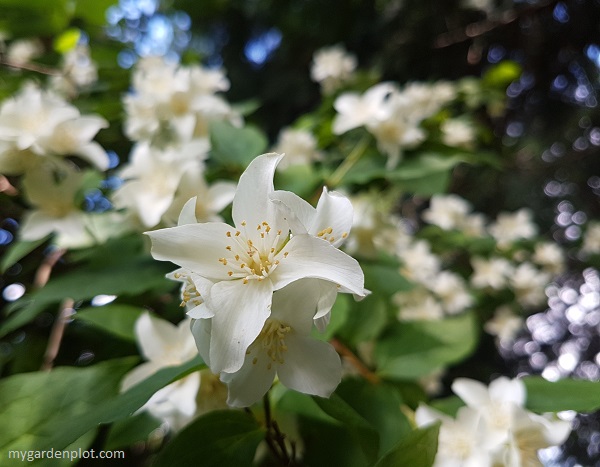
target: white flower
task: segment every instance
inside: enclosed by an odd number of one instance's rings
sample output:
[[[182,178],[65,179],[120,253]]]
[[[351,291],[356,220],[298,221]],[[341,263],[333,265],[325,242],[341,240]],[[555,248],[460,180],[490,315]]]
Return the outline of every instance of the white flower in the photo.
[[[330,93],[336,90],[344,83],[350,80],[357,65],[357,59],[353,54],[349,54],[342,46],[333,46],[331,47],[323,48],[315,52],[310,72],[312,80],[320,83],[322,88],[325,93]]]
[[[441,81],[433,83],[414,82],[406,84],[402,91],[402,97],[407,103],[410,110],[410,118],[415,121],[421,121],[434,115],[446,104],[454,98],[456,93],[452,84],[448,82]]]
[[[416,423],[420,427],[429,425],[437,421],[441,421],[438,439],[438,447],[433,467],[492,467],[492,451],[498,440],[487,437],[480,414],[475,410],[468,407],[461,407],[458,411],[455,419],[425,405],[420,405],[415,414]]]
[[[442,304],[445,311],[450,314],[456,314],[463,311],[473,304],[473,298],[466,288],[464,280],[456,274],[449,271],[442,271],[433,277],[433,280],[429,287],[437,296],[441,298]]]
[[[167,321],[153,317],[145,313],[138,318],[135,324],[135,333],[142,354],[148,361],[136,367],[124,377],[121,383],[121,393],[126,391],[163,368],[180,365],[192,359],[197,353],[195,344],[190,329],[190,320],[185,320],[176,326]],[[200,372],[195,372],[163,388],[154,394],[140,410],[146,410],[154,416],[169,423],[170,427],[176,430],[181,428],[192,419],[196,412],[196,398],[200,384]]]
[[[223,220],[219,213],[227,206],[231,203],[234,197],[236,185],[233,182],[223,181],[216,182],[209,186],[206,182],[203,168],[198,164],[193,164],[188,166],[179,183],[173,201],[170,206],[163,215],[163,219],[167,225],[175,225],[185,203],[192,198],[196,198],[194,213],[194,222],[217,222]]]
[[[465,378],[457,378],[452,385],[452,390],[471,408],[479,411],[485,422],[487,428],[492,436],[496,437],[504,442],[508,440],[514,423],[515,413],[515,408],[523,408],[526,400],[526,389],[524,383],[518,379],[511,379],[504,377],[500,377],[493,381],[488,387],[477,381]]]
[[[246,349],[258,336],[271,312],[272,296],[274,292],[297,280],[304,278],[316,278],[331,282],[355,294],[364,295],[363,274],[357,262],[324,239],[307,234],[289,235],[290,227],[284,211],[268,197],[273,193],[273,177],[280,155],[272,153],[257,157],[241,176],[233,202],[232,215],[236,227],[221,223],[188,224],[147,233],[152,239],[152,254],[155,259],[171,261],[185,269],[197,274],[214,283],[206,300],[207,307],[213,314],[209,356],[212,371],[234,373],[240,369],[244,361]],[[327,235],[335,235],[333,230]]]
[[[392,299],[393,303],[398,307],[397,318],[401,321],[412,321],[437,320],[443,318],[444,314],[442,306],[425,288],[418,287],[406,292],[399,292],[394,295]]]
[[[544,242],[536,245],[533,257],[533,260],[547,272],[555,275],[563,272],[565,268],[565,260],[563,251],[556,243]]]
[[[333,133],[338,135],[346,132],[352,129],[364,126],[378,117],[383,118],[385,110],[383,106],[384,101],[389,98],[392,93],[398,93],[398,88],[392,83],[385,82],[374,86],[367,90],[362,96],[356,93],[346,93],[339,96],[334,103],[334,108],[338,113],[334,119],[332,126]]]
[[[495,221],[489,228],[489,232],[496,240],[500,246],[507,246],[511,243],[518,240],[531,238],[535,236],[537,232],[537,227],[532,220],[532,213],[528,208],[523,208],[513,213],[500,213]]]
[[[109,160],[104,150],[97,143],[90,141],[100,129],[107,127],[107,122],[99,116],[81,116],[77,109],[53,93],[44,92],[33,86],[26,86],[17,96],[4,102],[0,110],[0,139],[10,144],[0,149],[3,153],[3,165],[15,166],[19,163],[9,160],[20,156],[29,157],[31,152],[39,156],[56,156],[77,155],[87,160],[103,171],[108,167]],[[0,166],[0,172],[4,168]]]
[[[6,52],[9,63],[20,65],[26,64],[32,60],[41,56],[45,50],[40,40],[36,39],[19,39],[13,41],[8,47]]]
[[[138,143],[132,150],[129,163],[121,169],[120,176],[125,179],[124,183],[113,195],[113,200],[116,207],[128,209],[136,215],[145,227],[153,227],[157,225],[162,217],[175,200],[175,194],[185,172],[189,170],[199,170],[193,166],[201,163],[206,154],[206,147],[199,144],[190,143],[186,145],[169,147],[162,150],[152,147],[146,143]]]
[[[511,277],[510,281],[515,293],[517,299],[520,304],[524,306],[531,306],[533,307],[541,305],[546,301],[545,288],[550,280],[550,275],[537,269],[530,263],[525,262],[518,265]]]
[[[442,139],[443,143],[449,146],[465,148],[468,149],[472,147],[475,139],[475,129],[471,123],[460,119],[447,119],[441,125]]]
[[[485,331],[490,334],[496,336],[501,340],[513,340],[516,335],[523,327],[524,319],[517,315],[507,306],[501,306],[494,312],[494,317],[485,323],[484,328]]]
[[[467,217],[471,210],[471,205],[465,200],[457,195],[449,194],[447,195],[435,195],[431,198],[430,205],[427,209],[423,211],[423,219],[429,223],[436,225],[445,230],[459,229],[464,225]]]
[[[503,258],[495,257],[488,259],[477,257],[471,258],[471,264],[473,268],[473,274],[471,277],[471,282],[474,287],[481,288],[489,287],[496,290],[501,289],[507,285],[508,279],[515,270],[509,261]]]
[[[592,221],[587,224],[583,237],[582,251],[586,253],[596,254],[600,253],[600,222]]]
[[[68,51],[64,56],[62,62],[61,74],[51,78],[50,85],[56,91],[67,96],[75,96],[80,88],[84,88],[89,86],[96,82],[98,78],[98,73],[96,64],[92,61],[89,46],[84,44],[78,44],[76,47]]]
[[[87,246],[94,243],[94,239],[89,232],[89,214],[82,212],[75,203],[75,196],[82,186],[82,174],[64,168],[56,178],[53,172],[43,166],[35,170],[28,172],[23,181],[23,185],[27,199],[34,206],[33,210],[26,212],[21,226],[20,235],[23,240],[31,241],[43,238],[51,233],[56,233],[55,243],[59,246],[67,248],[75,248]]]
[[[310,337],[314,314],[320,297],[317,279],[304,279],[295,282],[273,293],[272,312],[255,341],[251,344],[246,352],[244,362],[240,370],[234,373],[221,373],[221,380],[227,384],[229,389],[228,404],[237,407],[249,406],[260,400],[269,389],[276,375],[284,386],[303,393],[328,397],[335,389],[340,382],[342,369],[340,359],[331,344]],[[207,324],[196,321],[193,326]]]
[[[296,165],[308,165],[312,162],[321,158],[321,155],[318,150],[316,138],[309,132],[305,130],[298,130],[287,128],[280,132],[277,143],[273,149],[273,152],[286,154],[277,168],[282,169]]]
[[[431,252],[430,244],[423,240],[417,240],[406,246],[402,245],[397,253],[397,255],[403,263],[403,267],[400,271],[409,278],[422,284],[426,284],[432,281],[434,276],[440,271],[441,265],[440,258]]]

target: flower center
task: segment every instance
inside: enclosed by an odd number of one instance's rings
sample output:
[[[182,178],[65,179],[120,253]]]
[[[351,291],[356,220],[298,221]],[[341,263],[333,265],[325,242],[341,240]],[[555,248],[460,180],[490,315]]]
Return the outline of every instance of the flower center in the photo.
[[[257,339],[262,350],[265,351],[270,360],[267,365],[267,369],[270,370],[273,363],[280,364],[285,364],[284,355],[287,350],[287,346],[285,344],[285,336],[291,331],[291,327],[276,320],[272,319],[267,319],[263,328],[263,329]],[[254,357],[253,362],[254,366],[257,362],[258,358]]]
[[[241,224],[244,233],[238,230],[234,232],[229,231],[225,234],[231,241],[231,245],[226,246],[228,256],[218,259],[223,265],[229,268],[228,275],[233,279],[242,279],[245,285],[250,280],[256,280],[261,281],[268,277],[275,269],[279,265],[280,261],[288,256],[288,252],[280,254],[289,237],[284,237],[281,230],[273,230],[265,220],[257,226],[258,239],[254,242],[250,239],[246,229],[247,225],[245,221]]]
[[[189,275],[182,272],[178,272],[172,276],[176,279],[182,281],[183,285],[182,292],[182,301],[179,305],[182,307],[186,306],[190,300],[195,307],[203,303],[204,300],[201,297],[201,295],[193,281]]]

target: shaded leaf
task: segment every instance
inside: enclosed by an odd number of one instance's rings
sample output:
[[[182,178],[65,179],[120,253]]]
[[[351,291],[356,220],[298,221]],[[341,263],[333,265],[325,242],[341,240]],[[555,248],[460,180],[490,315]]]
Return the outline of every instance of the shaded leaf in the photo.
[[[134,328],[135,322],[145,310],[134,306],[119,304],[110,304],[100,307],[90,307],[81,309],[74,316],[75,320],[83,321],[126,340],[135,341],[136,339]]]
[[[439,427],[439,423],[426,428],[414,430],[405,437],[392,449],[378,461],[375,467],[396,467],[400,466],[421,467],[432,467],[437,450]]]
[[[527,396],[526,407],[530,410],[541,413],[546,412],[555,412],[567,410],[572,410],[580,412],[591,412],[600,409],[600,382],[592,381],[565,379],[554,382],[548,381],[541,377],[535,376],[530,376],[522,379],[527,389]]]

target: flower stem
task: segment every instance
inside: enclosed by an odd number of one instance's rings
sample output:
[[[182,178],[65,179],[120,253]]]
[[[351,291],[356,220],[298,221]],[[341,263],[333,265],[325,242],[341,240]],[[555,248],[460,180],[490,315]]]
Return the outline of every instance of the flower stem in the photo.
[[[327,186],[334,187],[338,185],[347,173],[358,161],[362,156],[368,145],[369,139],[369,135],[364,135],[360,141],[356,145],[348,156],[338,167],[330,177],[326,181]]]
[[[355,367],[359,374],[373,384],[377,384],[381,382],[380,377],[369,369],[347,346],[337,339],[332,339],[330,342],[338,353],[343,357],[351,364]]]
[[[294,458],[294,447],[292,444],[292,456],[289,455],[285,443],[285,435],[280,430],[276,421],[272,417],[269,398],[269,393],[267,392],[263,398],[264,411],[265,415],[265,420],[267,431],[265,439],[269,448],[275,457],[280,461],[282,466],[287,466],[287,467],[296,465]]]

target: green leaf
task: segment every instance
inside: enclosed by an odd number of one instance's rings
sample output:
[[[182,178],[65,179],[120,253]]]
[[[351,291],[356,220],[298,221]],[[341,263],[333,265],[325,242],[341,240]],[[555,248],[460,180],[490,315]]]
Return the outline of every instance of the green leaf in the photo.
[[[90,307],[81,309],[74,315],[74,319],[88,323],[125,340],[134,341],[136,340],[134,329],[135,322],[145,310],[134,306],[119,304],[110,304],[100,307]]]
[[[44,310],[47,305],[58,302],[66,298],[70,298],[76,301],[90,299],[99,294],[133,296],[152,289],[166,289],[172,285],[164,276],[173,267],[169,264],[161,263],[147,257],[143,257],[125,261],[117,265],[113,264],[104,267],[92,268],[81,268],[52,279],[43,288],[25,296],[7,309],[11,314],[0,326],[0,337],[9,333],[28,323]]]
[[[25,1],[19,0],[0,0],[0,10],[2,13],[0,16],[0,30],[4,31],[10,36],[18,37],[43,36],[50,36],[58,33],[66,28],[72,15],[72,5],[70,1],[66,0],[29,0]]]
[[[11,246],[5,254],[0,262],[0,273],[3,273],[17,262],[46,241],[49,237],[48,236],[34,241],[18,241],[11,245]]]
[[[388,315],[386,301],[380,296],[375,293],[360,302],[351,303],[351,309],[343,326],[338,333],[347,343],[354,345],[366,341],[374,339],[378,336],[387,323],[388,319]]]
[[[120,381],[137,359],[130,357],[100,363],[86,368],[64,367],[55,368],[50,372],[40,372],[20,374],[6,378],[0,382],[0,458],[6,458],[6,452],[13,449],[22,450],[34,449],[38,450],[63,449],[99,424],[113,422],[130,416],[137,410],[158,390],[192,371],[198,370],[203,366],[199,357],[179,366],[164,368],[124,393],[119,394]]]
[[[407,291],[414,288],[414,284],[409,281],[399,273],[400,265],[386,265],[378,263],[360,263],[365,276],[365,287],[375,293],[390,296],[400,291]]]
[[[445,398],[437,399],[433,400],[429,405],[435,409],[452,417],[455,417],[459,409],[466,404],[457,396],[450,396]]]
[[[369,462],[374,462],[377,457],[379,449],[379,436],[373,426],[360,415],[338,395],[334,392],[329,399],[317,397],[313,397],[318,406],[327,414],[341,423],[353,436],[362,449]]]
[[[268,143],[266,136],[259,130],[251,126],[246,126],[242,128],[238,128],[228,123],[215,121],[210,124],[210,135],[212,147],[212,155],[215,160],[225,165],[232,165],[244,168],[256,157],[264,152]]]
[[[76,28],[70,28],[55,38],[54,43],[54,50],[59,53],[64,54],[75,48],[81,36],[81,31]]]
[[[112,450],[126,447],[138,442],[146,441],[151,433],[163,423],[146,412],[143,412],[115,422],[111,427],[105,444],[103,449]]]
[[[373,385],[362,379],[354,378],[343,381],[335,392],[379,432],[380,442],[379,456],[394,446],[400,439],[411,431],[410,422],[401,410],[403,401],[398,391],[394,388],[386,384]]]
[[[107,8],[118,3],[118,0],[77,0],[74,15],[77,18],[83,19],[87,24],[95,26],[104,26],[106,23],[106,15],[105,15]]]
[[[396,467],[400,466],[421,467],[432,467],[437,450],[439,429],[439,423],[429,427],[415,430],[402,439],[399,443],[377,462],[376,467]]]
[[[555,412],[567,410],[571,410],[579,412],[592,412],[600,409],[600,382],[583,380],[563,379],[555,382],[551,382],[537,376],[524,377],[523,380],[527,389],[527,398],[526,405],[529,410],[540,413],[547,412]]]
[[[519,78],[522,72],[522,68],[520,64],[514,61],[509,60],[505,60],[490,68],[483,76],[482,81],[484,85],[494,88],[498,88],[504,90],[510,83]]]
[[[252,466],[258,444],[264,439],[265,431],[258,423],[254,417],[244,412],[231,410],[224,410],[211,412],[197,419],[176,435],[171,442],[167,444],[157,457],[152,467],[185,467],[195,465],[206,467],[215,467],[234,466],[239,467]]]
[[[426,375],[439,368],[459,361],[471,354],[476,347],[479,334],[475,317],[470,311],[459,316],[433,321],[402,322],[393,324],[383,335],[377,343],[375,348],[374,355],[379,375],[385,378],[398,379],[415,379]]]

